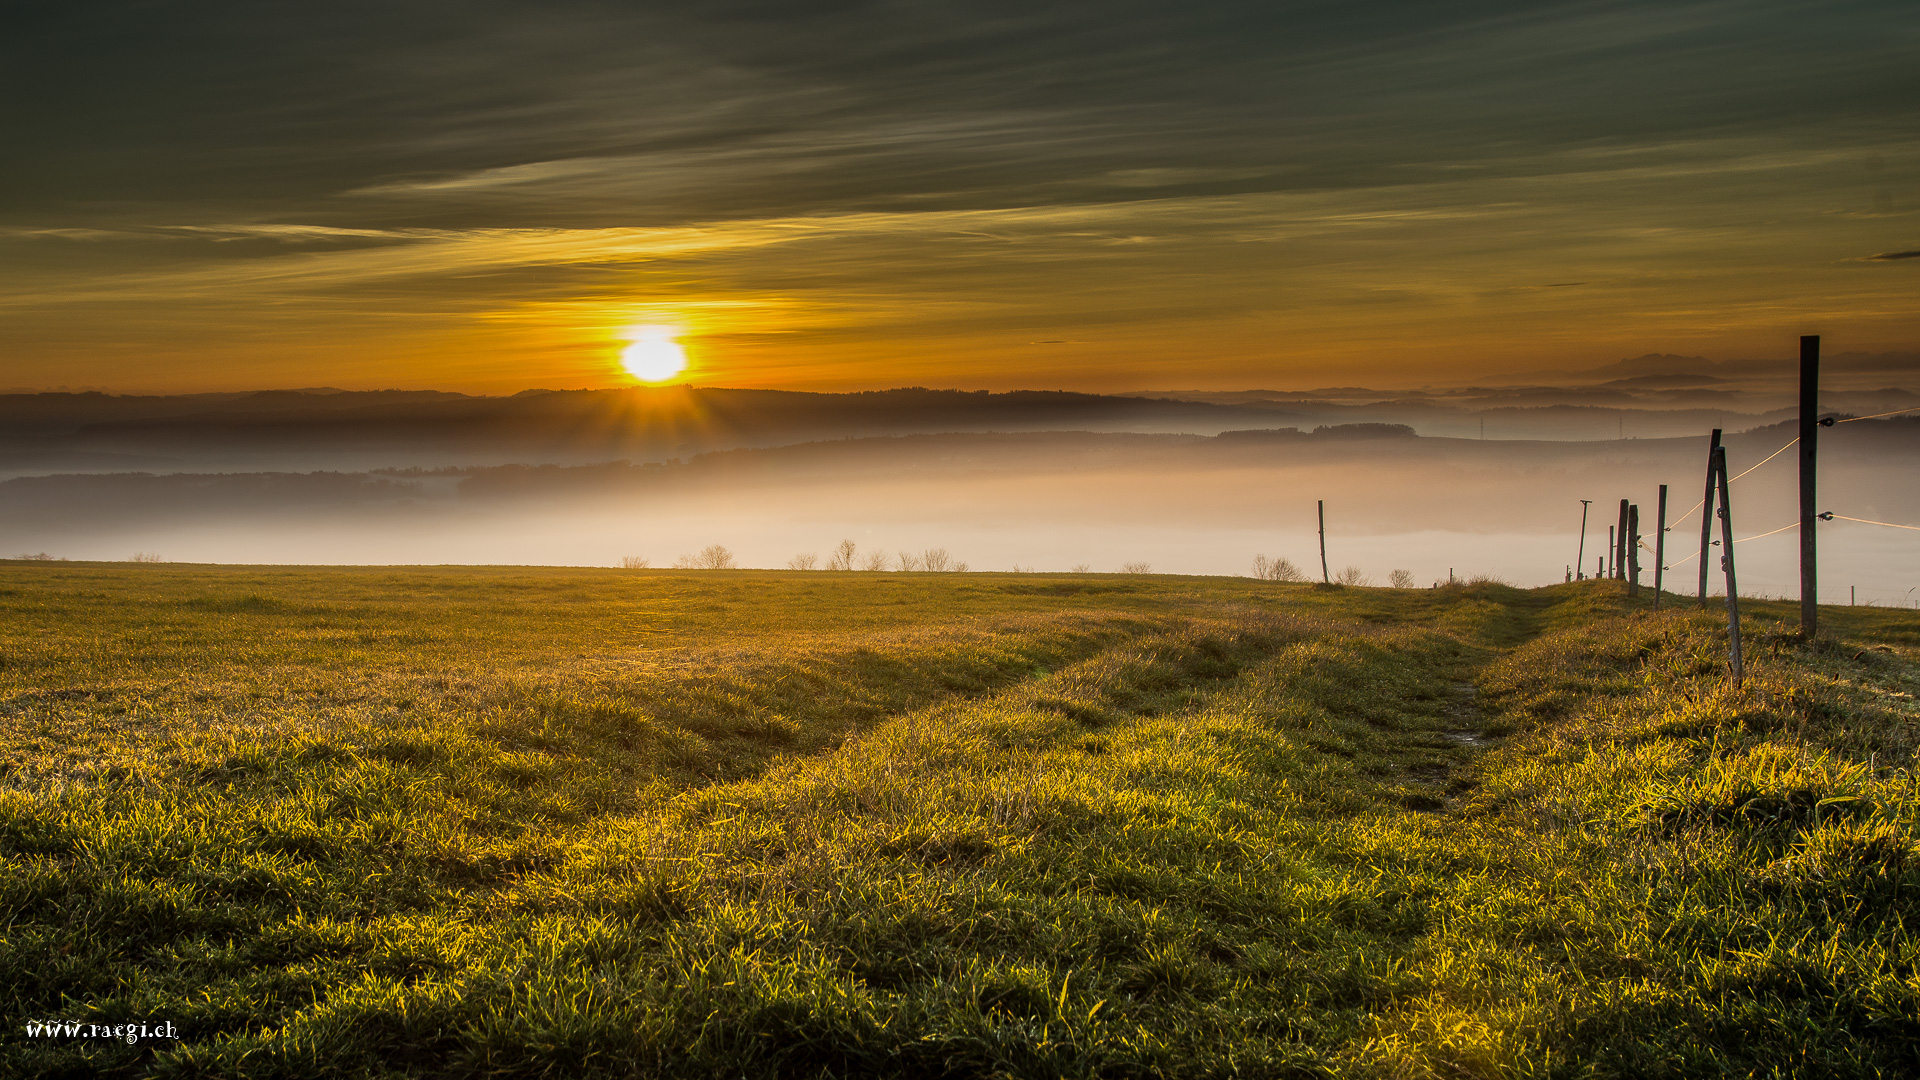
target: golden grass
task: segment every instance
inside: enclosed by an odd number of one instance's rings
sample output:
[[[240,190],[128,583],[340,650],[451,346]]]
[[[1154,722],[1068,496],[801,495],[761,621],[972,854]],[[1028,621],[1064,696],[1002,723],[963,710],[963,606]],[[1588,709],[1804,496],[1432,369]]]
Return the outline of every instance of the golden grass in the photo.
[[[1607,582],[1548,588],[1330,589],[1240,580],[964,575],[48,567],[0,567],[0,715],[10,742],[0,809],[0,979],[19,1018],[172,1019],[186,1036],[177,1045],[8,1039],[0,1060],[15,1075],[599,1075],[1420,1076],[1895,1075],[1920,1049],[1915,840],[1916,623],[1895,612],[1836,613],[1837,641],[1800,649],[1759,604],[1749,685],[1725,685],[1711,616],[1635,611]]]

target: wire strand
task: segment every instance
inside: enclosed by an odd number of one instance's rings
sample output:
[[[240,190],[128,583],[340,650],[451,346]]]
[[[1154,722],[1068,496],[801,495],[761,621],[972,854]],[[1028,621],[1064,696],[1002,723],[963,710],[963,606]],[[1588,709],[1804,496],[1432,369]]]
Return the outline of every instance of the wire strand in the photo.
[[[1763,466],[1800,441],[1799,436],[1795,438],[1775,451],[1766,458],[1737,476],[1731,478],[1727,481],[1730,484],[1748,475]]]
[[[1799,437],[1795,437],[1755,465],[1728,480],[1729,485],[1745,477],[1771,461],[1800,441]],[[1836,425],[1891,416],[1920,411],[1920,406],[1916,406],[1883,413],[1837,420]],[[1670,532],[1702,508],[1706,504],[1704,499],[1697,502],[1686,512],[1666,525],[1666,531]],[[1892,527],[1914,528],[1910,526],[1894,526]],[[1846,520],[1865,520],[1850,518]]]
[[[1916,406],[1883,413],[1837,420],[1835,424],[1841,424],[1885,417],[1910,412],[1920,411],[1920,406]]]
[[[1701,509],[1704,504],[1704,499],[1695,503],[1687,512],[1671,522],[1666,527],[1666,531],[1670,532],[1694,513]]]
[[[1845,516],[1833,513],[1831,517],[1836,519],[1883,526],[1916,531],[1920,531],[1920,526],[1906,525],[1882,522]]]
[[[1735,544],[1766,537],[1797,528],[1800,522],[1793,523],[1768,532],[1741,538],[1734,540]]]
[[[1920,526],[1882,522],[1869,519],[1862,519],[1833,513],[1823,515],[1835,519],[1920,532]],[[1736,539],[1735,544],[1771,536],[1797,527],[1800,523],[1796,522],[1768,532]],[[1677,566],[1698,558],[1698,552],[1677,559],[1675,563],[1664,566],[1663,570],[1672,570]]]
[[[1772,536],[1798,527],[1799,522],[1795,522],[1768,532],[1735,539],[1732,543],[1737,544],[1752,540]],[[1674,564],[1665,565],[1662,570],[1672,570],[1677,566],[1699,558],[1699,552],[1691,554],[1678,558]],[[1909,526],[1899,526],[1909,528]]]
[[[1800,438],[1796,437],[1776,450],[1754,466],[1728,480],[1730,484],[1746,476],[1774,459],[1798,442]],[[1702,508],[1705,504],[1705,499],[1695,502],[1693,507],[1667,525],[1665,530],[1670,532]]]

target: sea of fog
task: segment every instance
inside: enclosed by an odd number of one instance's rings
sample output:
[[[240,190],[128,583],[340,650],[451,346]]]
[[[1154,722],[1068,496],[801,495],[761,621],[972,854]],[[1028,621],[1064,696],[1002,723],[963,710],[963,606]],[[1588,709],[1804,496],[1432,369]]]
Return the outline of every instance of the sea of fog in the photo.
[[[1686,593],[1697,589],[1702,438],[1584,444],[1433,439],[1220,439],[1056,433],[833,441],[713,456],[683,465],[356,473],[52,476],[0,482],[0,554],[46,553],[54,558],[256,564],[480,564],[618,566],[631,558],[661,569],[718,544],[743,568],[783,568],[806,553],[821,561],[844,540],[856,545],[856,562],[940,549],[975,571],[1116,572],[1133,563],[1163,574],[1249,575],[1256,556],[1287,559],[1313,580],[1322,574],[1315,505],[1326,503],[1326,569],[1336,577],[1347,568],[1382,585],[1394,570],[1408,570],[1417,585],[1486,576],[1527,587],[1565,580],[1581,550],[1581,499],[1592,499],[1582,570],[1591,574],[1623,497],[1636,500],[1651,545],[1659,484],[1670,485],[1669,584]],[[1793,455],[1781,453],[1781,431],[1731,437],[1735,468],[1755,470],[1734,483],[1736,553],[1741,591],[1753,595],[1797,595],[1797,491]],[[1920,426],[1844,429],[1822,443],[1820,509],[1895,524],[1920,524],[1920,492],[1911,463],[1920,453]],[[1835,520],[1819,527],[1824,602],[1911,606],[1920,601],[1920,531]],[[1645,552],[1643,582],[1652,584],[1654,553]],[[1716,547],[1711,588],[1720,589]]]
[[[1310,505],[1293,528],[1257,528],[1178,518],[1130,523],[1050,521],[970,523],[951,520],[902,520],[898,514],[763,512],[749,508],[661,514],[657,508],[573,505],[486,509],[397,519],[363,514],[299,515],[208,522],[176,521],[62,537],[42,536],[70,559],[123,560],[142,553],[177,562],[261,564],[474,564],[614,566],[633,556],[661,568],[716,543],[725,546],[743,568],[783,568],[799,553],[824,557],[842,540],[853,540],[860,555],[914,553],[939,547],[977,571],[1116,572],[1129,563],[1146,563],[1155,574],[1248,575],[1256,554],[1287,559],[1316,580],[1322,571]],[[1378,585],[1395,569],[1408,569],[1419,586],[1484,575],[1527,587],[1563,580],[1580,547],[1577,512],[1566,528],[1555,533],[1420,531],[1347,533],[1329,529],[1326,562],[1333,575],[1354,566]],[[1914,534],[1837,521],[1821,527],[1822,600],[1908,607],[1920,602],[1920,542]],[[1797,596],[1797,536],[1791,531],[1738,544],[1736,566],[1743,595]],[[1697,586],[1698,518],[1669,534],[1669,589],[1691,593]],[[1585,547],[1588,573],[1607,544],[1606,523],[1590,530]],[[1716,547],[1710,592],[1721,591]],[[1652,584],[1652,552],[1643,557],[1644,582]]]

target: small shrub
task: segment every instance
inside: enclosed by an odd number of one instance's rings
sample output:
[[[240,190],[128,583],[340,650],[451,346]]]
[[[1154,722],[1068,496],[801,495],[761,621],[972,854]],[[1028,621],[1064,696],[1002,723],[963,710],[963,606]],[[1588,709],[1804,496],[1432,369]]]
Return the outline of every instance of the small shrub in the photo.
[[[689,555],[684,554],[676,560],[675,569],[725,570],[738,568],[732,553],[721,544],[711,544],[698,553]]]
[[[650,561],[647,557],[629,555],[622,557],[621,566],[627,569],[645,569],[650,567]]]
[[[860,569],[871,572],[883,571],[887,569],[888,558],[883,551],[874,551],[865,556],[860,562]]]
[[[809,552],[799,554],[790,559],[787,564],[790,569],[797,570],[812,570],[816,568],[819,559],[816,554]]]
[[[943,548],[933,548],[924,552],[921,557],[921,564],[924,569],[931,572],[944,572],[951,571],[956,569],[954,561],[948,552]]]
[[[1070,571],[1071,573],[1082,574],[1090,572],[1090,565],[1086,563],[1078,563],[1073,566]]]
[[[1415,579],[1410,570],[1402,569],[1394,569],[1389,576],[1389,582],[1392,587],[1398,589],[1409,589],[1414,587]]]
[[[1263,554],[1256,554],[1253,563],[1253,575],[1256,579],[1293,582],[1305,580],[1305,574],[1287,558],[1271,558]]]
[[[1144,561],[1131,561],[1122,564],[1119,572],[1129,574],[1151,574],[1151,563]]]
[[[826,569],[836,571],[849,571],[854,569],[857,546],[851,539],[843,539],[828,557]]]
[[[160,563],[165,561],[158,553],[137,552],[131,556],[128,561],[136,563]]]
[[[1337,583],[1348,586],[1367,586],[1372,584],[1371,579],[1359,568],[1355,566],[1347,566],[1337,573],[1334,578]]]
[[[915,572],[922,568],[920,556],[904,551],[897,553],[897,569],[902,572]]]

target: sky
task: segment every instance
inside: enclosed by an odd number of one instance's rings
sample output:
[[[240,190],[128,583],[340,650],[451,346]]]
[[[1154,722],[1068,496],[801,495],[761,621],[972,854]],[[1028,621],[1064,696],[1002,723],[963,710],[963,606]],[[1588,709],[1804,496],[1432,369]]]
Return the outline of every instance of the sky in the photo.
[[[1504,372],[1590,367],[1649,352],[1729,358],[1791,356],[1798,334],[1822,333],[1830,351],[1915,351],[1920,338],[1920,16],[1910,2],[1114,2],[507,3],[488,0],[77,2],[11,9],[0,68],[0,389],[69,386],[146,393],[322,386],[482,392],[632,385],[621,359],[633,341],[678,342],[698,385],[834,390],[905,386],[1106,390],[1457,384]]]

